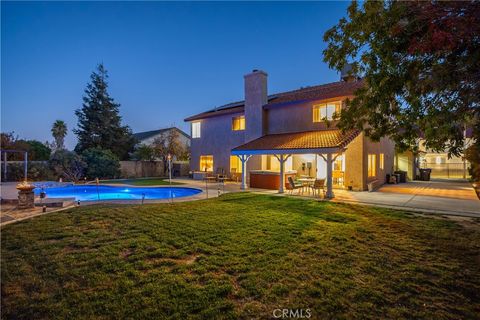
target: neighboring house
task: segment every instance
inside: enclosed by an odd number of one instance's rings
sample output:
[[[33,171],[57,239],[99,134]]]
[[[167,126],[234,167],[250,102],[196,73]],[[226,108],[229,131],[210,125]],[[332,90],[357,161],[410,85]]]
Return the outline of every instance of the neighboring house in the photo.
[[[223,171],[234,174],[241,173],[243,186],[270,188],[278,186],[279,192],[284,190],[285,176],[308,176],[326,180],[328,197],[333,197],[333,188],[348,188],[354,190],[366,190],[369,182],[380,184],[385,182],[386,174],[392,173],[394,165],[394,143],[386,137],[379,142],[373,142],[362,133],[355,131],[343,133],[337,128],[334,113],[340,113],[348,98],[352,98],[355,90],[362,86],[362,81],[344,76],[342,81],[295,90],[271,95],[267,94],[267,73],[255,69],[253,72],[244,76],[245,84],[245,100],[229,104],[186,118],[191,124],[191,170],[201,172],[208,171],[217,173]]]
[[[181,144],[186,147],[190,147],[191,140],[189,135],[183,131],[175,127],[166,128],[157,130],[135,133],[134,132],[134,136],[137,140],[139,144],[143,144],[151,146],[155,140],[155,139],[160,138],[164,138],[168,136],[172,130],[178,131],[178,138]]]

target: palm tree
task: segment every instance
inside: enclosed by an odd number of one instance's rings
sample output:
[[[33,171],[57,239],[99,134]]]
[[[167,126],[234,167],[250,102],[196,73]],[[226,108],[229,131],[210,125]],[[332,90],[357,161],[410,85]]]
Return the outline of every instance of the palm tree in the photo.
[[[65,122],[61,120],[57,120],[53,123],[51,131],[55,141],[55,149],[58,150],[64,149],[64,139],[67,133],[67,126]]]

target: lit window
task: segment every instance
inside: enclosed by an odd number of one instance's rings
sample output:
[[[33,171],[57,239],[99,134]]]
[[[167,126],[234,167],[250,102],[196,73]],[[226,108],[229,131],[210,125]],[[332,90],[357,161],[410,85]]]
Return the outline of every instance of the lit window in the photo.
[[[368,154],[368,177],[375,177],[376,175],[376,155],[374,154]]]
[[[379,155],[379,166],[381,170],[384,170],[384,155],[385,154],[381,153]]]
[[[192,138],[200,138],[201,134],[201,123],[199,122],[192,122],[191,126],[192,132]]]
[[[245,116],[240,116],[236,117],[233,117],[232,120],[232,130],[234,131],[238,131],[245,130]]]
[[[230,156],[230,171],[233,173],[242,173],[242,165],[240,159],[236,156]]]
[[[338,156],[335,160],[333,164],[333,170],[336,171],[342,171],[342,168],[343,156],[339,155],[341,156]]]
[[[341,106],[340,102],[332,102],[334,103],[330,103],[315,105],[313,107],[313,122],[321,122],[327,120],[332,120],[340,114]]]
[[[213,171],[213,155],[204,155],[200,156],[200,170],[203,171]]]

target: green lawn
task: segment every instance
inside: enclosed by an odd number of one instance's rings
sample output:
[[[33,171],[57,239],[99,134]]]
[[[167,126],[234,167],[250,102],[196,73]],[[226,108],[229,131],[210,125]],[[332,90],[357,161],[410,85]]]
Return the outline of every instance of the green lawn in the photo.
[[[102,180],[101,183],[110,184],[125,184],[137,186],[145,186],[164,185],[168,185],[170,184],[168,178],[138,178],[136,179],[126,179],[106,180]],[[173,179],[171,185],[180,185],[184,183],[175,182]]]
[[[173,204],[137,205],[105,205],[87,206],[50,214],[4,227],[1,234],[2,319],[80,319],[111,318],[162,319],[271,318],[275,308],[311,309],[312,318],[387,318],[474,319],[480,314],[480,226],[478,221],[465,227],[451,221],[420,217],[393,210],[244,193],[236,193],[214,199]]]

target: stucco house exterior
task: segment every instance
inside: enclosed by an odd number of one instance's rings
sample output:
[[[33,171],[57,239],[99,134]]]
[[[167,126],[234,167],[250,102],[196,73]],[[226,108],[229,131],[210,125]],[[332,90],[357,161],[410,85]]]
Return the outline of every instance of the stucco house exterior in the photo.
[[[176,127],[169,127],[165,128],[156,130],[134,133],[133,135],[137,140],[139,144],[143,144],[151,146],[155,140],[155,139],[165,137],[172,131],[177,131],[178,135],[179,142],[186,147],[190,147],[190,136],[186,133],[180,129]]]
[[[244,88],[245,100],[228,104],[184,119],[191,124],[191,170],[199,172],[213,172],[240,173],[242,178],[242,188],[270,185],[262,182],[276,180],[280,192],[284,191],[286,176],[308,176],[326,180],[327,190],[327,197],[334,197],[333,188],[357,190],[366,190],[369,182],[384,183],[388,173],[392,173],[394,166],[394,143],[389,139],[385,138],[378,142],[371,141],[360,132],[354,131],[342,133],[336,126],[335,114],[341,113],[348,98],[352,98],[356,89],[362,86],[362,81],[349,76],[337,82],[269,95],[267,91],[267,72],[256,70],[244,76]]]

